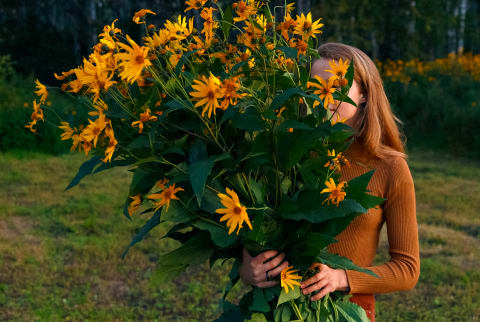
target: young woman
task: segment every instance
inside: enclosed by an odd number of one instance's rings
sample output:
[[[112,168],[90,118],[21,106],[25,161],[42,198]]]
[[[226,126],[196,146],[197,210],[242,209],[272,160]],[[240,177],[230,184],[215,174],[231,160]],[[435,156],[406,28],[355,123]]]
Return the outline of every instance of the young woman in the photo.
[[[374,174],[368,186],[371,194],[387,199],[382,205],[355,218],[347,228],[335,238],[339,241],[329,246],[329,251],[349,258],[358,266],[367,268],[374,272],[379,278],[352,270],[334,269],[319,263],[320,272],[301,283],[301,289],[304,294],[320,291],[311,299],[318,300],[328,293],[338,290],[353,294],[350,300],[362,306],[373,321],[375,317],[375,305],[374,294],[391,292],[411,289],[416,285],[420,271],[419,249],[414,184],[406,160],[403,141],[396,123],[400,122],[393,114],[386,96],[378,70],[370,58],[360,50],[354,47],[338,43],[326,43],[319,48],[320,58],[313,63],[311,73],[327,80],[332,75],[325,70],[331,70],[330,61],[354,61],[354,80],[349,92],[349,97],[357,104],[358,108],[348,103],[331,104],[327,107],[355,130],[354,141],[344,154],[350,162],[350,167],[344,166],[341,170],[341,180],[348,181],[375,168]],[[245,249],[239,275],[245,283],[261,287],[271,287],[278,284],[278,281],[272,281],[288,264],[285,254],[273,250],[264,252],[253,258]],[[377,266],[372,266],[379,240],[379,233],[385,221],[387,227],[390,261]]]

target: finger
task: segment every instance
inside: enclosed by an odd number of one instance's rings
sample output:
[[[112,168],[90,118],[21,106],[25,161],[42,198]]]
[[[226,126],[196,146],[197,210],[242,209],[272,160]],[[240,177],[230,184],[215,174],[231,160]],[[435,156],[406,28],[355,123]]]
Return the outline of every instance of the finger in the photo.
[[[334,291],[333,286],[328,286],[323,289],[317,294],[311,297],[311,300],[316,301],[314,300],[319,300],[325,296],[325,295]]]
[[[272,270],[268,272],[269,276],[272,278],[273,278],[279,275],[284,268],[288,266],[288,262],[286,261],[283,262],[283,263]]]
[[[325,273],[320,272],[318,273],[317,273],[308,279],[302,282],[301,284],[301,288],[305,288],[310,286],[311,285],[316,283],[321,279],[324,277]]]
[[[264,270],[269,271],[273,269],[279,265],[284,259],[286,255],[284,254],[286,253],[281,253],[269,261],[266,262],[263,266]]]
[[[322,279],[321,279],[316,283],[308,287],[303,289],[302,292],[304,295],[309,294],[315,291],[320,290],[326,286],[328,285],[328,279],[324,278]]]
[[[243,258],[246,259],[251,259],[252,257],[249,253],[247,249],[244,247],[243,250]]]
[[[275,281],[262,281],[264,282],[260,282],[255,285],[256,286],[262,288],[267,288],[275,286],[279,284],[281,282]]]
[[[276,256],[278,253],[278,251],[274,250],[270,250],[261,253],[254,258],[254,261],[260,264],[262,264],[270,258]]]

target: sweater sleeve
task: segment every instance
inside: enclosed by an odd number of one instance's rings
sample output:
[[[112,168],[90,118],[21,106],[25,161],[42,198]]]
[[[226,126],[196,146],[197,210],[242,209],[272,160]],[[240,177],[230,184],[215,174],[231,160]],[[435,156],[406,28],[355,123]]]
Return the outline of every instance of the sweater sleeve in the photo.
[[[350,286],[350,293],[385,293],[410,289],[415,286],[419,278],[420,270],[418,231],[416,216],[416,206],[414,185],[412,177],[406,161],[402,158],[393,159],[389,180],[386,196],[386,200],[383,205],[383,211],[385,218],[387,229],[389,248],[390,260],[382,265],[365,267],[374,272],[378,277],[352,270],[347,270],[347,276]]]

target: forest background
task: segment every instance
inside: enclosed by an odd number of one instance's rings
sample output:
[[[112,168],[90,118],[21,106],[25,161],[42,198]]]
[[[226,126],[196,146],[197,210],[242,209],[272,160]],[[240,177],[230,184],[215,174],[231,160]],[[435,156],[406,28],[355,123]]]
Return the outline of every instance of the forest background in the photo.
[[[144,30],[130,20],[136,10],[148,8],[156,12],[157,16],[149,16],[149,22],[161,26],[163,21],[184,12],[184,1],[144,0],[0,0],[0,169],[0,275],[0,320],[88,319],[114,320],[164,317],[168,320],[202,320],[217,317],[216,303],[221,293],[219,279],[224,281],[227,269],[219,268],[210,273],[205,265],[183,278],[166,285],[152,286],[147,282],[158,254],[172,247],[169,243],[158,248],[158,238],[164,233],[160,228],[124,262],[118,258],[125,244],[145,218],[137,218],[135,223],[126,222],[121,216],[122,204],[127,192],[124,188],[130,177],[125,176],[126,170],[117,169],[102,179],[91,178],[68,193],[62,192],[85,157],[68,153],[70,146],[59,139],[61,131],[47,124],[39,126],[37,136],[24,129],[31,115],[35,78],[48,86],[60,86],[52,75],[78,66],[89,53],[103,27],[118,18],[116,25],[137,40]],[[382,76],[387,95],[407,137],[408,162],[415,180],[422,263],[422,272],[418,286],[411,292],[377,296],[378,319],[386,321],[478,321],[480,317],[480,276],[478,272],[480,253],[480,220],[477,213],[480,200],[480,131],[480,1],[476,0],[310,0],[296,0],[296,13],[310,11],[325,24],[319,43],[330,41],[341,42],[360,48],[376,61]],[[66,108],[74,104],[61,94],[51,91],[47,104]],[[384,230],[376,263],[388,260],[388,246]],[[184,15],[199,15],[193,9]],[[272,6],[284,3],[272,0]]]

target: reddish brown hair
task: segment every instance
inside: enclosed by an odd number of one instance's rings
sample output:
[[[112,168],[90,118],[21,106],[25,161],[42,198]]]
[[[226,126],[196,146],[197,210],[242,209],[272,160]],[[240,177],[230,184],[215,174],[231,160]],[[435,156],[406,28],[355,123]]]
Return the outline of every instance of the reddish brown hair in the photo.
[[[366,104],[360,108],[353,122],[353,127],[356,132],[354,137],[356,142],[362,145],[365,151],[371,156],[382,158],[390,156],[399,156],[406,158],[404,146],[405,142],[405,137],[399,130],[397,123],[403,124],[393,113],[389,102],[384,90],[382,80],[378,71],[373,61],[362,51],[357,48],[347,45],[339,43],[325,43],[318,48],[319,55],[324,59],[345,60],[354,61],[354,79],[358,83],[361,92],[366,98]]]

